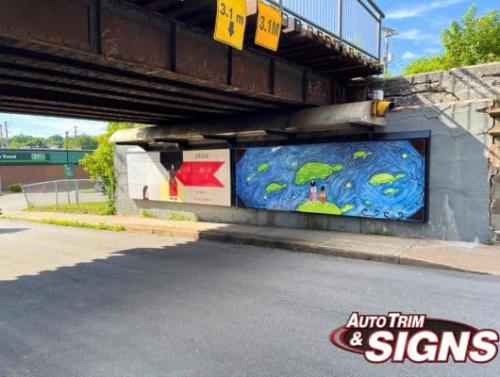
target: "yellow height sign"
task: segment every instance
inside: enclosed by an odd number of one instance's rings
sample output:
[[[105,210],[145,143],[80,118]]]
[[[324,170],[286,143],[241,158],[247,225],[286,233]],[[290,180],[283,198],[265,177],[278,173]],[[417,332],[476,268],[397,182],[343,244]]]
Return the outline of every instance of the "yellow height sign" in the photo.
[[[216,24],[214,34],[214,39],[240,50],[243,50],[243,45],[246,23],[246,0],[217,0],[217,7]]]
[[[277,51],[278,49],[282,25],[282,13],[278,8],[259,0],[258,3],[258,16],[256,33],[255,38],[255,44],[262,46],[273,51]]]

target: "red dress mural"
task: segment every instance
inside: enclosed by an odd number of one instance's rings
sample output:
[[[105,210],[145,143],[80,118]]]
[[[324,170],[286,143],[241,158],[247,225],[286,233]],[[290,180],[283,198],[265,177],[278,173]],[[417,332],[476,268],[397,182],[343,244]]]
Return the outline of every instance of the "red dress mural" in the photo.
[[[177,198],[178,196],[178,189],[177,184],[176,173],[174,165],[172,165],[170,170],[169,173],[170,178],[169,179],[169,196],[172,198]]]

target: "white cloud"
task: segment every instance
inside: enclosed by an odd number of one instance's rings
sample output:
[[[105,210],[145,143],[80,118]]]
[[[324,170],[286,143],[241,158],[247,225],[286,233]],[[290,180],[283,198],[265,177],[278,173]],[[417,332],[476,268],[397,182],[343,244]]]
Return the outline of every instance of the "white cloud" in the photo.
[[[413,41],[424,41],[422,40],[430,41],[435,40],[439,41],[439,38],[434,35],[422,32],[420,29],[413,28],[415,29],[409,29],[401,32],[394,37],[395,39]]]
[[[412,60],[418,57],[419,55],[414,53],[410,51],[407,51],[403,53],[402,58],[404,60]]]
[[[424,14],[433,10],[445,8],[462,3],[467,2],[467,0],[437,0],[422,5],[418,5],[410,6],[392,11],[388,12],[386,16],[387,19],[395,19],[397,20],[411,18],[422,16]]]

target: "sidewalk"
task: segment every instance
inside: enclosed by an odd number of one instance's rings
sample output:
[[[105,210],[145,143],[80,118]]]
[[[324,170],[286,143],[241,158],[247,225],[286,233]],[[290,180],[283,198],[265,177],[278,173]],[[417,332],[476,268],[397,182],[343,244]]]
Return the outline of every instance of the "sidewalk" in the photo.
[[[13,211],[5,211],[4,217],[32,221],[41,221],[45,219],[54,219],[76,221],[92,224],[102,224],[122,227],[126,231],[193,240],[199,239],[276,248],[351,258],[414,266],[425,266],[496,275],[500,275],[500,247],[469,243],[369,235],[340,232],[307,230],[198,222],[179,222],[148,218],[117,216],[76,215],[71,214]]]

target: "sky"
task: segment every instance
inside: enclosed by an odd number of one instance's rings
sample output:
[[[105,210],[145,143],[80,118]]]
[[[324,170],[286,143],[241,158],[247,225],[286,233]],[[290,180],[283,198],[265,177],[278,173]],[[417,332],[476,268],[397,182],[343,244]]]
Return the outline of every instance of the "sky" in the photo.
[[[104,133],[108,122],[103,122],[55,117],[47,117],[27,115],[0,113],[0,122],[2,125],[7,121],[9,132],[9,137],[15,135],[22,134],[42,137],[46,137],[57,134],[64,137],[66,131],[70,132],[70,136],[74,134],[74,127],[77,126],[78,134],[97,135]]]
[[[390,39],[390,50],[393,57],[390,66],[390,70],[393,75],[398,75],[407,63],[416,58],[441,53],[440,38],[440,31],[449,26],[450,22],[461,17],[472,4],[477,4],[479,14],[484,14],[487,10],[500,8],[498,0],[478,0],[474,1],[458,0],[409,0],[405,1],[385,0],[375,1],[386,15],[383,25],[397,30],[400,34]],[[0,113],[0,123],[7,122],[9,127],[9,135],[26,134],[45,137],[56,134],[64,135],[67,130],[72,134],[76,125],[78,128],[78,132],[90,135],[97,135],[104,132],[107,123],[100,122],[48,117],[41,117],[26,115],[17,115]]]
[[[500,3],[496,0],[478,0],[474,1],[458,0],[411,0],[407,1],[380,0],[376,2],[386,15],[383,25],[397,30],[400,34],[391,38],[389,49],[393,57],[389,67],[393,75],[398,75],[407,63],[416,58],[441,53],[440,34],[441,30],[447,28],[452,20],[459,19],[471,5],[475,4],[480,15],[491,9],[500,9]]]

